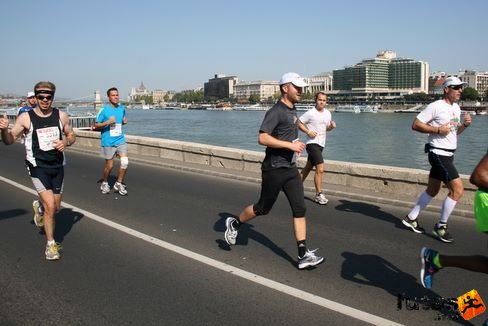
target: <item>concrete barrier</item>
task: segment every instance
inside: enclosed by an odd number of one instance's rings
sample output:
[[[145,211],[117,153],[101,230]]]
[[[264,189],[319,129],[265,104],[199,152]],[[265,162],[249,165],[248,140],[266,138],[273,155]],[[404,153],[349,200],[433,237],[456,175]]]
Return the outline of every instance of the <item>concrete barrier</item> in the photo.
[[[155,138],[126,135],[126,139],[131,157],[143,157],[150,160],[159,161],[169,160],[175,162],[182,162],[209,166],[230,173],[237,171],[254,173],[259,176],[262,161],[264,157],[264,152],[251,151],[187,142]],[[337,161],[326,160],[326,182],[325,189],[335,185],[345,187],[352,190],[360,189],[394,198],[412,200],[425,190],[429,172],[424,170]],[[80,149],[98,153],[100,149],[100,132],[77,130],[77,142],[73,145],[74,149]],[[470,184],[468,175],[461,175],[465,188],[465,194],[458,204],[471,206],[476,188]],[[306,159],[300,158],[297,165],[301,168],[306,164]],[[442,192],[438,197],[444,197],[448,190],[443,187]],[[307,180],[311,188],[312,180]],[[313,179],[311,175],[308,179]]]

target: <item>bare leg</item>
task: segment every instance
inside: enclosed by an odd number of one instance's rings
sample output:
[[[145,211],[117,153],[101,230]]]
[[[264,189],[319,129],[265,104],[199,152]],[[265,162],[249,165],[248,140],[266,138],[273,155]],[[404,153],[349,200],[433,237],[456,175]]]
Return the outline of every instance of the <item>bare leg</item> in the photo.
[[[320,164],[319,164],[314,168],[316,168],[315,172],[314,181],[316,192],[318,193],[322,191],[322,182],[324,170],[324,164],[322,163]]]
[[[254,212],[253,205],[249,205],[240,213],[239,218],[239,222],[244,223],[245,223],[257,216],[256,215]]]
[[[488,274],[488,256],[475,255],[471,256],[453,256],[443,255],[439,254],[439,261],[443,268],[446,267],[455,267],[464,269],[476,272],[484,273]]]
[[[297,241],[301,241],[306,240],[306,218],[304,217],[296,218],[295,216],[293,220],[294,225],[294,229],[295,237]]]
[[[39,193],[39,195],[43,203],[44,210],[43,221],[45,234],[48,241],[54,240],[54,236],[55,222],[54,215],[58,209],[57,206],[55,196],[51,190],[46,190]]]
[[[302,182],[306,179],[309,173],[312,169],[313,167],[309,161],[308,160],[305,166],[302,170],[300,174]]]
[[[127,172],[127,168],[120,168],[119,170],[118,179],[117,177],[117,182],[118,182],[122,183],[124,179]],[[121,153],[120,158],[125,157],[127,157],[127,155],[122,154]]]
[[[105,164],[103,172],[103,180],[104,182],[108,182],[108,179],[113,168],[113,159],[110,159],[105,161]]]

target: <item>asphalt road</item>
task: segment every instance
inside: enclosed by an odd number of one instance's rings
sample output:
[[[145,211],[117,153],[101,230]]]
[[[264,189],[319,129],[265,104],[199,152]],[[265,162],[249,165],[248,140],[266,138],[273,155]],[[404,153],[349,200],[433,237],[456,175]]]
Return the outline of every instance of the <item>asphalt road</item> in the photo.
[[[452,244],[441,243],[429,234],[421,235],[405,230],[401,223],[405,208],[329,196],[329,205],[320,206],[308,201],[308,245],[326,257],[326,262],[312,270],[300,271],[295,268],[296,251],[289,206],[282,195],[269,215],[257,218],[241,228],[238,244],[230,249],[223,240],[224,217],[238,214],[243,207],[257,200],[260,185],[196,173],[137,163],[131,160],[126,181],[130,195],[123,197],[113,193],[102,195],[99,191],[103,160],[96,156],[68,152],[65,183],[64,207],[57,217],[56,237],[63,245],[62,260],[55,262],[45,261],[44,254],[45,236],[32,223],[33,187],[23,164],[23,147],[18,144],[8,147],[0,144],[0,161],[0,325],[297,325],[432,324],[466,324],[481,325],[488,317],[488,311],[468,322],[451,320],[449,312],[430,309],[408,310],[403,299],[401,310],[398,305],[398,295],[402,294],[417,303],[422,296],[433,302],[440,297],[453,298],[475,288],[488,303],[488,275],[456,269],[446,269],[437,274],[433,290],[424,290],[419,281],[419,251],[425,245],[450,254],[488,254],[488,236],[476,233],[473,219],[453,216],[450,221],[450,229],[456,241]],[[424,213],[421,222],[429,231],[437,217],[435,213]]]

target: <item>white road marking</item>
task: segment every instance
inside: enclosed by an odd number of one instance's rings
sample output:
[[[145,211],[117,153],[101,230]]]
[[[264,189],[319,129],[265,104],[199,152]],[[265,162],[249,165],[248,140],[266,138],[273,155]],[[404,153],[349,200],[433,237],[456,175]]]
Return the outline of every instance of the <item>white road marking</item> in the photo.
[[[127,234],[173,252],[237,276],[269,288],[317,305],[345,315],[375,325],[402,325],[393,321],[368,313],[328,299],[294,288],[227,264],[194,252],[148,235],[114,222],[65,202],[62,202],[62,206],[80,212],[86,217]],[[0,180],[29,193],[33,195],[37,195],[36,191],[9,179],[0,176]]]

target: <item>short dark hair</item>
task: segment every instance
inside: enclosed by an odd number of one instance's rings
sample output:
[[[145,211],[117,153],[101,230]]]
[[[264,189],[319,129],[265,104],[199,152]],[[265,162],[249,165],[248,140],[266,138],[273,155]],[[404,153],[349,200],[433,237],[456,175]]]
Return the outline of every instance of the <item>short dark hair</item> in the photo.
[[[41,81],[34,85],[34,91],[37,95],[39,89],[47,89],[51,90],[53,96],[55,94],[56,88],[55,84],[49,81]]]
[[[316,93],[314,99],[316,102],[317,100],[319,95],[321,94],[327,97],[327,95],[324,91],[320,91]]]
[[[116,87],[112,87],[108,89],[107,92],[107,96],[109,96],[110,92],[113,91],[117,91],[118,93],[118,89]]]

